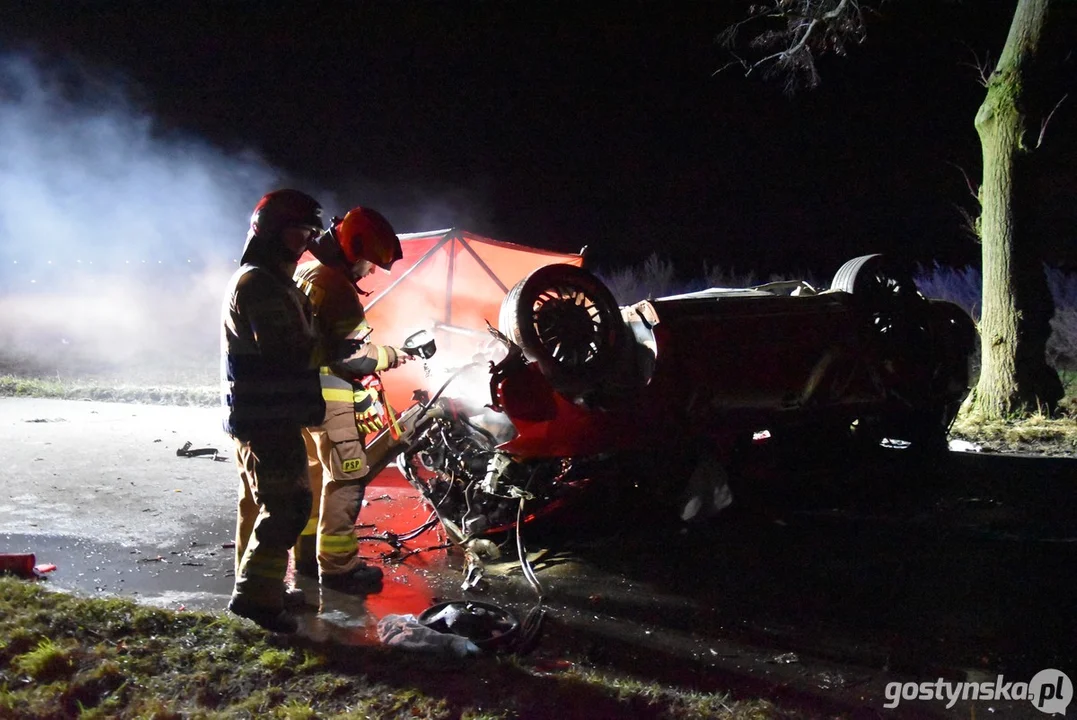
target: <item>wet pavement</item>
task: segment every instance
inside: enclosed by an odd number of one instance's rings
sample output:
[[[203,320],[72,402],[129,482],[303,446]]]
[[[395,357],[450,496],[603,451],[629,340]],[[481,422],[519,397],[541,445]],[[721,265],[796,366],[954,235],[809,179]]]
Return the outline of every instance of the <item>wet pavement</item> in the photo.
[[[87,595],[127,597],[169,609],[220,609],[231,593],[233,558],[232,551],[224,547],[223,536],[211,528],[194,534],[203,540],[191,540],[188,546],[169,549],[155,546],[143,547],[73,536],[35,535],[0,533],[0,546],[7,552],[33,552],[39,564],[55,565],[56,569],[46,574],[48,586]]]
[[[550,666],[569,656],[689,687],[730,690],[743,697],[763,695],[807,711],[873,717],[882,711],[886,683],[996,678],[1026,681],[1041,668],[1058,668],[1077,679],[1077,520],[1077,460],[953,454],[926,468],[895,450],[854,465],[823,457],[813,465],[762,449],[740,467],[733,486],[742,501],[706,525],[682,526],[638,482],[596,487],[571,511],[526,528],[523,539],[544,595],[545,621],[532,657]],[[0,552],[35,552],[39,563],[55,564],[49,586],[88,595],[122,596],[173,609],[221,610],[232,585],[235,476],[231,463],[175,455],[184,442],[228,450],[214,410],[0,398],[0,466],[6,484],[0,499]],[[387,541],[423,524],[430,512],[398,477],[388,476],[369,489],[358,531],[363,555],[386,567],[383,591],[358,597],[321,589],[311,579],[295,578],[308,595],[300,632],[315,641],[352,644],[376,643],[376,622],[387,614],[416,613],[443,599],[468,598],[494,602],[523,619],[538,600],[514,557],[513,538],[502,538],[504,557],[488,564],[481,590],[462,591],[464,561],[458,550],[426,549],[444,543],[438,531],[428,531],[402,544]],[[899,716],[969,717],[971,704],[908,701],[895,710]],[[975,703],[979,716],[1040,717],[1028,702]]]

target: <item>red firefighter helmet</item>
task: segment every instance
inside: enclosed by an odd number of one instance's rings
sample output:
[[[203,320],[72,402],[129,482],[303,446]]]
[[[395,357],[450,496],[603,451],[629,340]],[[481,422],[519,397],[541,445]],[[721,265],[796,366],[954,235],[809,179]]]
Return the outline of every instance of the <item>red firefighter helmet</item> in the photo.
[[[284,228],[291,226],[308,226],[320,230],[324,229],[321,205],[308,194],[292,189],[281,189],[269,193],[263,196],[254,209],[250,222],[250,234],[265,237],[277,236]]]
[[[395,261],[402,259],[402,250],[400,242],[391,224],[378,212],[368,208],[356,207],[351,210],[340,220],[334,224],[332,231],[349,266],[364,259],[387,271]]]

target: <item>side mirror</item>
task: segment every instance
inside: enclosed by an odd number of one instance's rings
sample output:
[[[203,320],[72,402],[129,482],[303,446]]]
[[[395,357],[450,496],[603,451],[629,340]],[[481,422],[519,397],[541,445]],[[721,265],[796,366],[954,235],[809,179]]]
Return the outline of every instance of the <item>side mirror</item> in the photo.
[[[406,338],[402,346],[402,348],[407,354],[425,359],[432,357],[436,351],[436,344],[434,335],[431,331],[424,329],[416,332]]]

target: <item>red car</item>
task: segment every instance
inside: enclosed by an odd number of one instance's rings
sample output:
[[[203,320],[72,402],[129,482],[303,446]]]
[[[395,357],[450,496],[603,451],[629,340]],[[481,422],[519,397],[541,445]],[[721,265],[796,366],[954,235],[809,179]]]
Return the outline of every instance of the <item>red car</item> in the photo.
[[[497,337],[506,351],[500,361],[463,369],[460,376],[480,374],[490,394],[477,400],[454,392],[454,379],[424,412],[401,464],[410,482],[422,491],[458,539],[510,526],[519,518],[564,501],[613,459],[652,453],[709,458],[711,465],[722,466],[746,443],[799,438],[871,448],[886,437],[923,452],[946,448],[946,433],[970,387],[969,361],[976,345],[976,328],[966,313],[953,303],[924,299],[908,274],[879,254],[852,259],[837,272],[829,289],[817,290],[802,282],[779,282],[747,288],[718,288],[619,307],[601,280],[582,268],[560,265],[541,267],[512,288],[502,304]]]

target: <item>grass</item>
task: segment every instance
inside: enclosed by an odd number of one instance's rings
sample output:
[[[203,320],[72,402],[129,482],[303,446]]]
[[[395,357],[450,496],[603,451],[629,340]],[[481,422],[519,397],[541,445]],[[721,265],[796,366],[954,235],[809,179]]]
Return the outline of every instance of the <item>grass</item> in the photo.
[[[14,372],[0,375],[0,397],[28,397],[187,406],[214,407],[219,405],[219,386],[209,381],[207,372],[170,373],[177,385],[158,385],[126,381],[139,378],[128,373],[123,379],[105,374],[97,377],[27,376],[21,373],[27,369],[15,367]],[[951,431],[951,437],[977,443],[989,451],[1060,455],[1077,455],[1077,372],[1063,370],[1060,374],[1067,398],[1056,418],[1038,414],[1028,418],[991,421],[964,415],[958,418]],[[13,367],[0,356],[0,370]]]
[[[735,720],[800,717],[763,700],[734,701],[728,695],[662,685],[598,667],[580,658],[559,658],[556,671],[547,670],[549,663],[510,656],[483,656],[453,661],[380,647],[313,646],[308,640],[270,635],[234,618],[207,613],[172,612],[117,599],[89,599],[48,591],[42,583],[0,576],[0,718],[206,718],[260,717],[277,718],[563,718],[729,718]]]
[[[951,437],[977,443],[985,450],[997,452],[1013,452],[1033,454],[1077,456],[1077,417],[1071,416],[1050,418],[1040,412],[1029,417],[1004,420],[988,420],[963,415],[958,417],[951,429]]]
[[[143,358],[142,362],[122,366],[87,356],[72,355],[50,361],[13,347],[0,349],[0,397],[25,397],[170,405],[216,407],[220,402],[216,356],[200,357]]]
[[[47,364],[22,352],[8,349],[0,351],[0,397],[24,397],[189,406],[215,407],[220,404],[219,386],[215,373],[216,357],[169,365],[147,362],[135,368],[123,368],[106,365],[98,361],[69,362],[63,365]]]
[[[22,377],[11,374],[0,375],[0,397],[27,397],[153,404],[212,407],[220,404],[219,387],[215,385],[207,386],[167,386],[130,384],[107,379],[81,379]]]
[[[959,414],[950,431],[951,437],[976,443],[985,450],[995,452],[1012,452],[1029,454],[1077,456],[1077,372],[1063,370],[1058,373],[1063,386],[1064,398],[1052,416],[1042,412],[1036,412],[1026,417],[1014,417],[999,419],[988,419],[979,414],[965,410]]]

